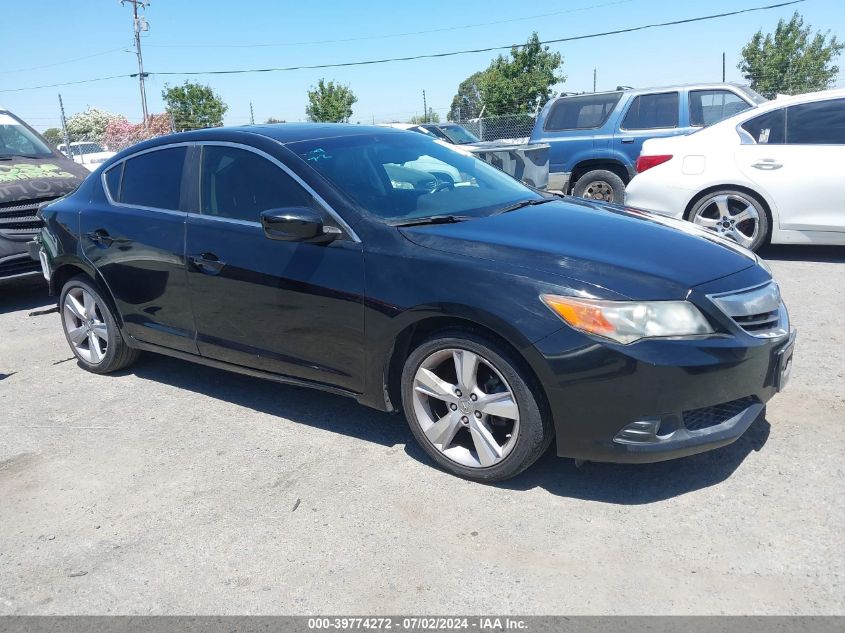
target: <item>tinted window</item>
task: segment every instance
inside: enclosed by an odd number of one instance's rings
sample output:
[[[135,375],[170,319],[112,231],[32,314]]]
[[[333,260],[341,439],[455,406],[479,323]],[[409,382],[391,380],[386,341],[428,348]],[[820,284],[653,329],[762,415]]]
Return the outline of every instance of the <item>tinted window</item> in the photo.
[[[243,149],[221,146],[204,146],[201,173],[201,213],[209,215],[258,222],[262,211],[297,206],[311,206],[311,196],[280,168],[260,155]]]
[[[176,147],[149,152],[125,161],[119,202],[133,205],[172,210],[179,210],[182,173],[186,151],[186,147]]]
[[[549,131],[598,128],[605,123],[621,97],[621,93],[599,94],[560,98],[552,106],[545,124],[545,129]]]
[[[784,109],[780,108],[766,113],[749,120],[741,126],[751,137],[756,144],[782,144],[784,141],[785,124]]]
[[[641,95],[634,99],[623,121],[622,128],[628,130],[667,128],[673,128],[678,126],[679,105],[679,94],[675,92]]]
[[[786,143],[791,144],[845,144],[845,98],[791,106],[787,108],[786,119]]]
[[[116,201],[120,200],[119,193],[120,195],[120,182],[124,163],[122,162],[117,165],[109,169],[105,174],[105,180],[106,186],[112,199]]]
[[[701,90],[689,92],[689,106],[690,126],[706,126],[748,109],[750,105],[734,93],[726,90]]]

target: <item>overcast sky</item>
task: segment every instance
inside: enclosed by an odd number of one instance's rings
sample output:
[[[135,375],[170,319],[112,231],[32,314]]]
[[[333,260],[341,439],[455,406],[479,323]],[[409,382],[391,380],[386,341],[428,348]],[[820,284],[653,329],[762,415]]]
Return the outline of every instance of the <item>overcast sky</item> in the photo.
[[[774,4],[777,0],[710,0],[706,2],[672,2],[665,0],[482,0],[409,2],[372,0],[366,2],[265,0],[153,0],[146,13],[151,29],[143,37],[145,68],[150,73],[296,66],[417,55],[524,42],[534,29],[544,39],[567,37]],[[59,125],[57,94],[61,91],[68,116],[91,105],[141,120],[138,79],[124,78],[58,88],[18,91],[12,89],[133,73],[137,70],[132,44],[131,9],[114,0],[15,0],[0,4],[0,103],[40,129]],[[643,86],[721,80],[721,51],[727,53],[727,80],[740,80],[736,66],[742,46],[757,29],[773,30],[779,18],[788,18],[796,8],[815,29],[828,29],[845,39],[845,0],[808,0],[802,4],[704,22],[553,45],[565,58],[563,72],[569,77],[557,90],[575,91],[592,90],[593,68],[597,68],[599,89],[612,89],[619,85]],[[422,111],[422,91],[426,90],[427,104],[444,116],[461,79],[487,66],[495,51],[451,57],[343,68],[191,78],[212,86],[229,105],[226,124],[248,124],[252,101],[257,123],[271,116],[292,121],[305,119],[306,89],[322,77],[349,84],[358,97],[352,120],[362,122],[403,120]],[[180,83],[187,77],[152,75],[146,83],[150,112],[163,112],[161,92],[165,83]],[[845,58],[841,58],[838,84],[845,87]]]

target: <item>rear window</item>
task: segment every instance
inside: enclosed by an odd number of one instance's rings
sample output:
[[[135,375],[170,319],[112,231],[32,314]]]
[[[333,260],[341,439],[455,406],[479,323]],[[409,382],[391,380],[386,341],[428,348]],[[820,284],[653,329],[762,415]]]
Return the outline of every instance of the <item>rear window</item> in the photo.
[[[180,199],[182,172],[187,148],[183,146],[152,151],[126,160],[124,167],[119,201],[125,204],[161,209],[178,210],[180,206]]]
[[[635,97],[622,123],[622,129],[631,130],[669,128],[674,128],[678,126],[679,114],[679,92],[668,92],[667,93],[647,94]]]
[[[622,92],[617,92],[560,98],[552,106],[546,121],[544,130],[555,131],[598,128],[605,123],[621,98]]]
[[[108,170],[105,174],[105,183],[109,194],[113,200],[118,201],[120,200],[120,184],[124,162],[122,162]]]

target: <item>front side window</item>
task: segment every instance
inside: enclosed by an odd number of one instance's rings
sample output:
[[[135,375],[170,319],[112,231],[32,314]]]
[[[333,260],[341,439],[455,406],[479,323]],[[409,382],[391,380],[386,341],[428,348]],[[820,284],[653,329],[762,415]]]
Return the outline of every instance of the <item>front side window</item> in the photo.
[[[124,204],[168,210],[179,210],[180,206],[181,182],[187,147],[181,146],[152,151],[127,159],[124,166],[118,201]]]
[[[674,128],[678,126],[679,112],[679,92],[668,92],[667,93],[647,94],[635,97],[625,116],[621,127],[625,130],[635,130],[669,128]]]
[[[845,99],[835,99],[791,106],[786,109],[786,144],[814,144],[845,145]]]
[[[581,129],[591,129],[601,127],[607,120],[621,98],[622,92],[608,93],[560,98],[552,106],[546,121],[544,129],[548,131],[557,131]]]
[[[53,152],[43,140],[11,115],[0,113],[0,157],[21,156],[44,157],[52,156]]]
[[[259,222],[262,211],[299,206],[314,206],[312,197],[284,171],[265,158],[253,152],[235,147],[207,145],[202,149],[202,164],[200,174],[200,206],[201,214],[245,221]]]
[[[741,127],[751,138],[755,144],[780,144],[784,143],[785,135],[785,115],[784,108],[780,108],[765,113],[746,121]]]
[[[731,91],[715,89],[717,90],[697,90],[689,92],[689,111],[690,125],[698,127],[711,125],[723,119],[743,111],[751,107],[747,102]]]
[[[539,195],[513,178],[455,146],[420,135],[392,134],[362,135],[294,142],[287,146],[298,154],[303,160],[366,211],[388,222],[398,222],[437,215],[448,215],[482,217],[517,201],[541,199]]]

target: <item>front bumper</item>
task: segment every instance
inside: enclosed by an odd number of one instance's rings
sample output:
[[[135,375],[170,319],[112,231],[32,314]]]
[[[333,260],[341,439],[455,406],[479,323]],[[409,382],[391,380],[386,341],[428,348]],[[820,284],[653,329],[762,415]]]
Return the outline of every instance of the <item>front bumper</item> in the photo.
[[[752,423],[764,415],[766,402],[782,388],[789,374],[796,333],[774,339],[758,339],[753,337],[717,336],[683,340],[644,340],[628,346],[587,341],[579,348],[571,349],[574,332],[566,327],[534,345],[544,357],[549,376],[543,379],[555,424],[558,455],[592,461],[635,463],[662,461],[715,449],[731,443],[740,437]]]

